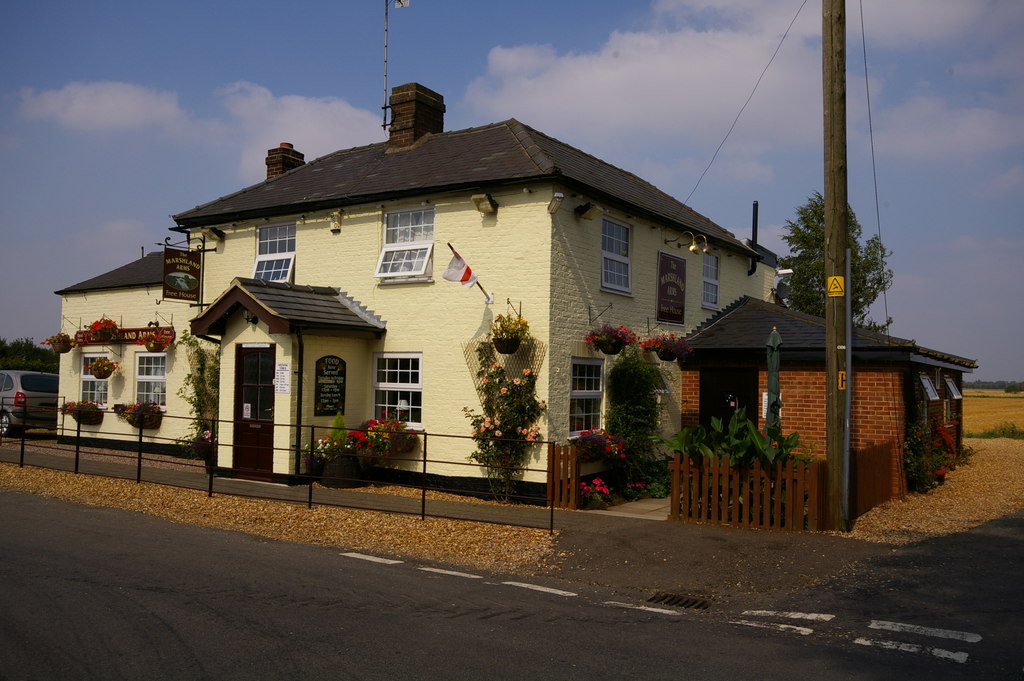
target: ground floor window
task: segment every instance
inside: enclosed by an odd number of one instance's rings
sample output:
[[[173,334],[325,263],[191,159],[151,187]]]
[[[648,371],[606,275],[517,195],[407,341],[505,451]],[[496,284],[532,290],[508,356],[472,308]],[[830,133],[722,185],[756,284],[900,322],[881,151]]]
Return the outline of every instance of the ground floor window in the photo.
[[[569,407],[569,424],[570,436],[574,436],[583,431],[601,427],[601,409],[603,393],[603,359],[573,358],[571,368],[570,402]]]
[[[91,372],[91,365],[93,361],[101,357],[106,358],[107,354],[93,353],[83,353],[81,358],[82,362],[81,371],[81,400],[91,401],[100,404],[106,404],[108,397],[108,379],[96,379]]]
[[[386,416],[396,417],[414,426],[422,426],[422,388],[421,355],[417,353],[387,353],[375,356],[374,401],[374,415],[376,419]]]
[[[166,406],[166,355],[162,353],[137,353],[136,358],[136,402],[150,402]]]

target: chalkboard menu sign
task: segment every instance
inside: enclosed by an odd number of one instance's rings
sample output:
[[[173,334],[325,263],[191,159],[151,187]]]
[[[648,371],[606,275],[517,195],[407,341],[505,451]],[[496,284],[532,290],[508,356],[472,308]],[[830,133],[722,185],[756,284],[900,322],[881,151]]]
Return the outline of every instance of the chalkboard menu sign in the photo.
[[[332,416],[338,412],[345,413],[345,402],[346,362],[338,356],[328,355],[317,360],[315,367],[315,401],[314,416]]]

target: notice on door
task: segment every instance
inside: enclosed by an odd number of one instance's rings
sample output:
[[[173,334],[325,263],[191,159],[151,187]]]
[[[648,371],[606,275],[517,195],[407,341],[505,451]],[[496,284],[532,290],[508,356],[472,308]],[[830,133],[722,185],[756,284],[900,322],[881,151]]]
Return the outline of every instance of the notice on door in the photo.
[[[281,393],[286,394],[291,392],[291,380],[290,363],[277,363],[275,369],[274,388],[276,393]]]

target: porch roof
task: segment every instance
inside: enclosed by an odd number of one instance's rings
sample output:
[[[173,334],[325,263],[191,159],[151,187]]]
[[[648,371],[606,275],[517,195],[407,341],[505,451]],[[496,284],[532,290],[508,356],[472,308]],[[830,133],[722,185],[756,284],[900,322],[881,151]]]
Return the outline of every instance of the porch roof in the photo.
[[[244,310],[268,325],[270,333],[292,333],[299,329],[344,332],[348,335],[379,337],[386,332],[386,322],[340,290],[332,287],[306,285],[302,286],[247,278],[235,278],[227,289],[200,315],[191,322],[192,333],[199,335],[223,335],[227,318],[237,311]]]

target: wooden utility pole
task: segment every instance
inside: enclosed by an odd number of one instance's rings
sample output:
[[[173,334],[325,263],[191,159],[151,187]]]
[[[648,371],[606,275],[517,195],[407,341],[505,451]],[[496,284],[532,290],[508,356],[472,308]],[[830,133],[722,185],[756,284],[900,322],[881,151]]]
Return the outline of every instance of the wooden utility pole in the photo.
[[[848,241],[848,220],[846,114],[846,27],[845,0],[823,0],[823,24],[822,41],[824,113],[824,215],[826,296],[825,307],[826,349],[826,451],[828,466],[827,520],[830,527],[845,531],[849,529],[843,504],[846,482],[844,461],[847,423],[845,418],[848,374],[845,331],[850,295],[846,272]]]

